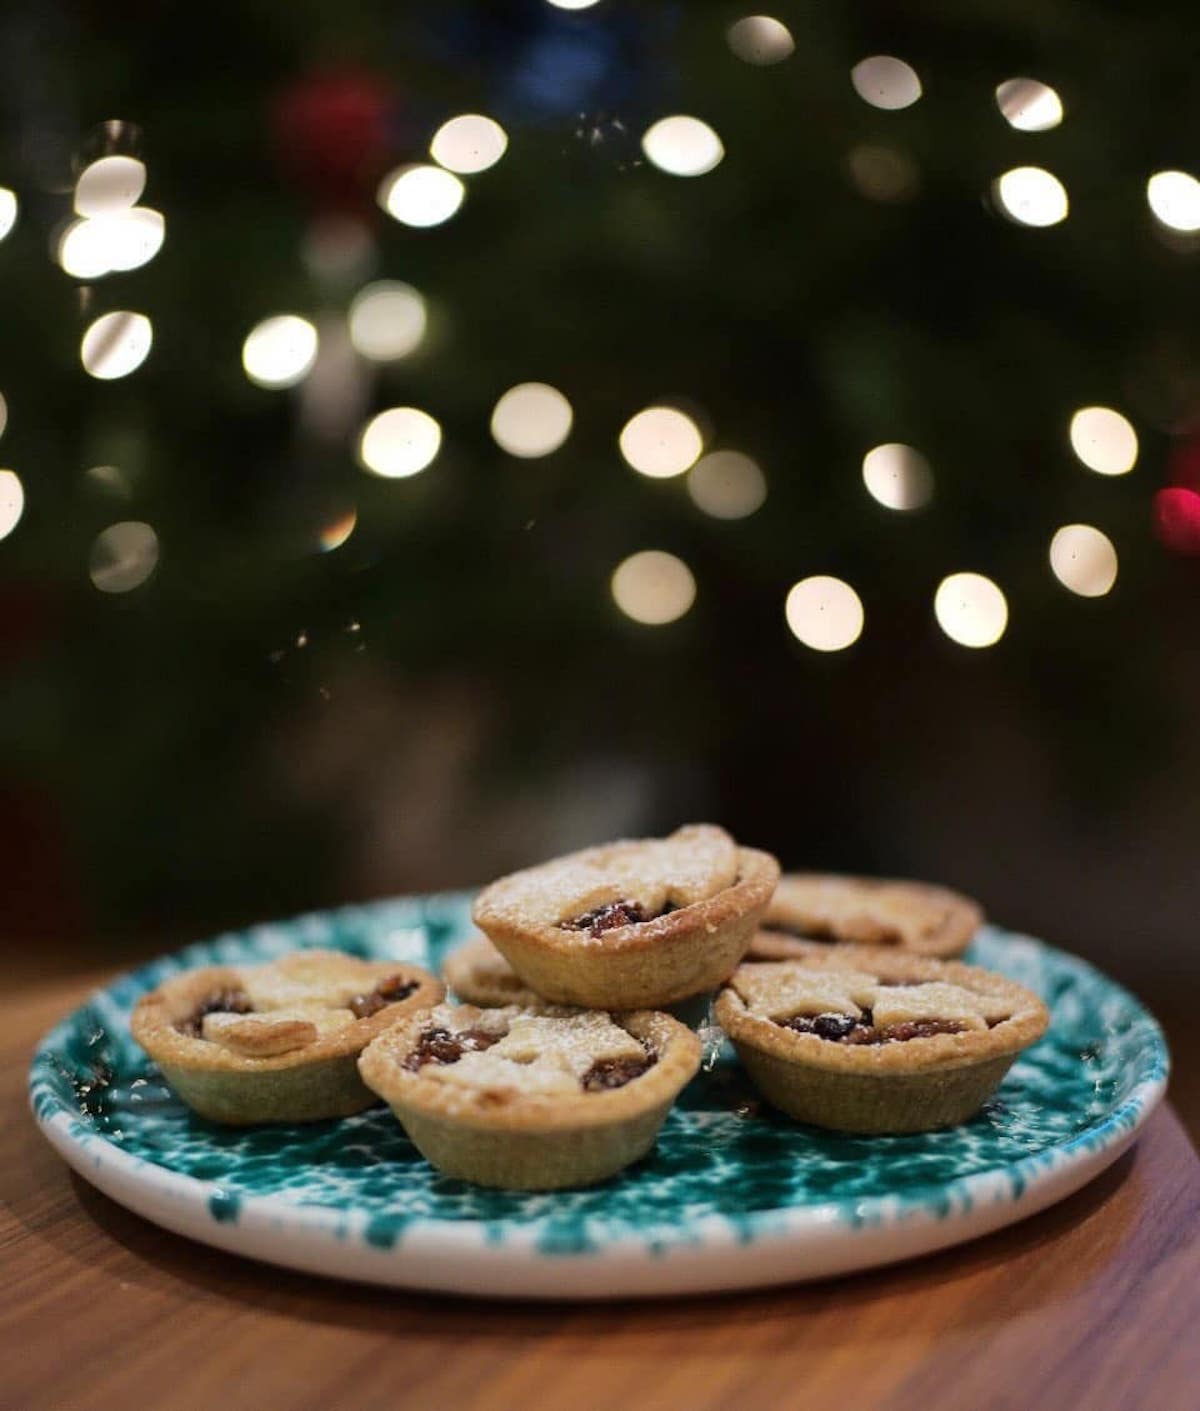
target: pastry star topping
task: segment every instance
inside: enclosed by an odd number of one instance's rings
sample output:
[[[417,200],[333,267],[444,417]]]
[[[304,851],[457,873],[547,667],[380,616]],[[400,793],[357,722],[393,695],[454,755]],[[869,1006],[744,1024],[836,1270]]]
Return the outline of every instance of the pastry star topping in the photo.
[[[482,1052],[465,1052],[454,1062],[421,1070],[444,1081],[478,1087],[509,1088],[542,1093],[577,1093],[596,1064],[616,1064],[625,1060],[644,1060],[647,1054],[641,1044],[604,1013],[586,1012],[563,1016],[521,1015],[513,1018],[505,1036]]]
[[[264,1057],[290,1052],[315,1042],[322,1034],[333,1032],[353,1022],[348,1010],[313,1009],[280,1010],[242,1014],[220,1012],[207,1014],[201,1021],[201,1037],[233,1052],[249,1057]]]
[[[1013,1005],[1007,1000],[975,991],[948,982],[927,982],[913,985],[882,987],[877,990],[872,1006],[875,1025],[882,1028],[906,1023],[933,1020],[951,1021],[966,1029],[980,1030],[989,1028],[989,1021],[995,1022],[1010,1017]]]
[[[877,978],[864,971],[808,968],[798,963],[783,963],[773,965],[741,967],[730,982],[745,1002],[750,1013],[768,1019],[779,1020],[799,1015],[841,1014],[859,1018],[863,1009],[871,1007],[878,987]]]

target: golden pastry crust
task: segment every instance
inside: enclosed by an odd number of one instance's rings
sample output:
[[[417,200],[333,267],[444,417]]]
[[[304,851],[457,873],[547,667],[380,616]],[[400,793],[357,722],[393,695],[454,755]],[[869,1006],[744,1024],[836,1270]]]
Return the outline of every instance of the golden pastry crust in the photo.
[[[608,1177],[648,1152],[674,1099],[699,1068],[701,1044],[691,1030],[665,1014],[642,1011],[613,1016],[568,1009],[479,1008],[466,1005],[426,1010],[410,1016],[372,1042],[358,1060],[363,1080],[388,1103],[423,1156],[445,1173],[479,1184],[514,1189],[552,1189],[590,1184]],[[614,1088],[585,1092],[581,1073],[597,1053],[608,1052],[587,1035],[566,1034],[565,1049],[574,1064],[575,1080],[567,1090],[530,1090],[522,1086],[521,1066],[531,1062],[528,1054],[500,1065],[498,1077],[485,1061],[493,1046],[478,1055],[480,1076],[465,1082],[451,1081],[455,1061],[408,1068],[426,1033],[499,1035],[495,1048],[531,1018],[536,1026],[616,1028],[636,1052],[653,1053],[653,1065]]]
[[[529,989],[555,1003],[607,1009],[649,1008],[670,1004],[721,984],[744,955],[779,877],[778,863],[769,854],[737,846],[725,832],[710,825],[691,825],[664,839],[624,841],[590,849],[506,877],[484,889],[475,902],[474,919]],[[589,915],[620,911],[626,902],[650,919],[606,926],[596,935],[583,925]]]
[[[1044,1034],[1050,1019],[1044,1004],[1030,990],[1000,975],[975,967],[911,955],[886,947],[840,946],[833,950],[815,947],[805,957],[787,961],[742,965],[718,998],[714,1013],[764,1097],[786,1113],[816,1125],[857,1132],[895,1132],[929,1130],[967,1120],[990,1095],[1018,1054]],[[766,1015],[770,1003],[754,997],[769,993],[774,985],[780,996],[780,1013],[854,1015],[871,1006],[877,1025],[890,1011],[920,1020],[941,1017],[964,1026],[957,1032],[942,1032],[879,1043],[842,1043],[792,1029]],[[808,975],[818,982],[808,1005],[799,999]]]
[[[138,1001],[131,1018],[131,1035],[149,1054],[177,1094],[204,1117],[233,1125],[313,1120],[360,1111],[375,1100],[357,1076],[356,1060],[365,1045],[404,1015],[442,1000],[442,982],[417,966],[387,961],[365,961],[336,952],[312,950],[291,953],[268,965],[248,967],[207,967],[175,976]],[[353,1000],[370,996],[377,986],[392,980],[408,993],[362,1018],[348,1008]],[[219,1007],[222,996],[234,996],[248,1007],[244,1013]],[[205,1012],[215,997],[219,1008]]]
[[[985,918],[976,902],[950,889],[921,882],[798,872],[781,878],[750,953],[760,959],[780,959],[805,953],[801,948],[808,940],[873,945],[893,945],[905,951],[942,958],[960,956]]]
[[[442,964],[442,975],[450,991],[459,999],[470,1004],[488,1008],[514,1005],[527,1008],[544,1003],[543,998],[523,983],[506,959],[485,936],[476,936],[450,953]]]

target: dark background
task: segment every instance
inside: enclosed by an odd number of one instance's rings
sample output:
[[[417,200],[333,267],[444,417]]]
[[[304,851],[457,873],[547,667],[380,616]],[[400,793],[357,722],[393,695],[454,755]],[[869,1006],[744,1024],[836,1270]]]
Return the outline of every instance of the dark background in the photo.
[[[1199,490],[1200,337],[1195,240],[1159,225],[1145,199],[1151,172],[1199,167],[1200,96],[1190,7],[776,3],[796,52],[768,67],[735,58],[725,32],[746,10],[725,4],[602,3],[572,14],[541,1],[204,7],[11,3],[0,18],[0,182],[18,195],[20,219],[0,247],[0,388],[9,408],[0,461],[23,479],[27,509],[0,549],[1,923],[14,944],[115,959],[209,929],[361,897],[469,884],[577,845],[706,817],[795,865],[924,877],[968,890],[998,919],[1090,956],[1149,997],[1184,1044],[1200,966],[1197,926],[1200,521],[1155,526],[1168,483]],[[147,266],[87,283],[67,276],[54,258],[80,169],[104,151],[137,154],[149,169],[143,203],[165,213],[167,241]],[[699,512],[680,478],[648,480],[622,461],[616,436],[635,411],[663,400],[689,410],[712,447],[743,450],[763,467],[769,496],[752,517],[722,522]],[[426,154],[438,125],[460,111],[500,120],[511,144],[445,225],[413,230],[385,216],[374,198],[382,174]],[[416,353],[388,364],[357,359],[343,333],[349,300],[372,279],[403,279],[426,297],[430,328]],[[614,566],[644,547],[676,553],[696,575],[696,604],[679,622],[652,628],[622,617],[608,589]],[[553,383],[575,408],[571,438],[544,460],[506,456],[487,429],[500,393],[529,379]],[[427,409],[444,431],[438,458],[412,479],[381,480],[357,466],[355,440],[370,413],[397,404]],[[867,614],[859,642],[825,656],[791,636],[782,609],[794,581],[827,572],[853,583]],[[317,323],[323,351],[305,383],[279,392],[252,385],[241,368],[242,340],[259,319],[285,311]],[[972,651],[946,638],[931,610],[939,580],[964,568],[992,576],[1008,596],[1009,630],[995,647]],[[112,308],[145,312],[155,328],[151,356],[127,379],[99,382],[81,368],[78,341],[91,319]],[[1115,590],[1094,600],[1067,593],[1046,562],[1053,530],[1079,520],[1103,528],[1120,555]],[[679,179],[644,161],[639,138],[651,121],[682,111],[719,132],[726,157],[709,175]],[[1136,426],[1141,452],[1131,475],[1096,476],[1075,459],[1066,433],[1073,410],[1114,406]],[[930,505],[898,514],[866,494],[862,454],[891,440],[918,447],[934,470]],[[97,534],[129,519],[153,525],[161,559],[132,592],[98,592],[89,574]],[[990,192],[1000,172],[1029,163],[1053,170],[1070,192],[1069,218],[1043,230],[1007,221]],[[850,85],[851,66],[878,53],[900,55],[921,75],[923,98],[900,112],[870,107]],[[997,110],[995,85],[1017,75],[1054,85],[1067,115],[1051,132],[1016,132]],[[852,153],[866,145],[896,154],[905,189],[881,200],[854,177]],[[358,524],[343,547],[320,553],[320,532],[353,507]]]

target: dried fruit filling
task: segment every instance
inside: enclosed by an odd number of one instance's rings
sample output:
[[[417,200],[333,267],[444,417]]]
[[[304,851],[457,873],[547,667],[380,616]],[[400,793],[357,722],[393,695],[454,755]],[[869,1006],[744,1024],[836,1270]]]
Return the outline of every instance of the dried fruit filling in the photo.
[[[428,1064],[448,1064],[456,1062],[467,1052],[483,1051],[499,1041],[502,1035],[490,1033],[480,1029],[467,1029],[456,1033],[439,1026],[422,1032],[416,1045],[404,1060],[403,1066],[413,1072]]]
[[[865,1008],[858,1019],[838,1013],[828,1013],[816,1015],[796,1015],[778,1022],[784,1027],[799,1033],[812,1034],[824,1040],[852,1045],[875,1045],[963,1032],[964,1026],[952,1021],[938,1019],[910,1021],[883,1027],[875,1027],[871,1010]]]
[[[560,923],[563,929],[589,932],[592,937],[598,937],[610,930],[632,924],[639,924],[651,919],[638,903],[630,901],[618,901],[606,904],[580,916]]]
[[[253,1012],[253,1005],[245,992],[237,988],[228,988],[215,993],[199,1003],[190,1015],[176,1024],[177,1031],[187,1037],[198,1038],[202,1036],[203,1019],[208,1015],[222,1013],[245,1014]]]
[[[418,982],[414,980],[407,980],[401,975],[393,975],[384,979],[370,992],[355,997],[349,1001],[348,1007],[356,1018],[360,1019],[372,1016],[387,1006],[405,998],[417,990]]]
[[[585,1092],[594,1092],[619,1088],[648,1071],[657,1061],[657,1054],[648,1053],[640,1058],[629,1057],[597,1060],[582,1078],[582,1086]]]

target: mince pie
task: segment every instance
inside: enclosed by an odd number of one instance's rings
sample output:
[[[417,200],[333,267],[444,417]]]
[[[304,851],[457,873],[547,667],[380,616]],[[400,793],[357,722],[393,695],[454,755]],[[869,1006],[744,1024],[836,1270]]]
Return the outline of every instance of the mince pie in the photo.
[[[358,1062],[365,1083],[387,1101],[420,1153],[443,1173],[482,1185],[518,1190],[544,1190],[588,1185],[607,1178],[648,1152],[674,1099],[700,1066],[700,1044],[693,1032],[666,1014],[644,1011],[613,1015],[598,1011],[438,1006],[408,1017],[373,1040]]]
[[[961,955],[984,919],[980,908],[971,900],[948,889],[924,883],[802,873],[782,876],[750,952],[752,959],[780,959],[807,954],[807,946],[796,946],[793,937],[806,941],[843,942],[867,945],[891,945],[907,952],[945,958]]]
[[[207,1119],[232,1124],[309,1121],[347,1115],[369,1107],[376,1100],[357,1074],[356,1057],[371,1039],[409,1012],[440,1002],[444,995],[442,983],[416,966],[388,961],[366,961],[331,951],[304,949],[261,966],[204,968],[172,977],[137,1003],[130,1023],[133,1036],[159,1066],[166,1081],[183,1101]]]
[[[483,890],[475,902],[474,919],[528,988],[556,1003],[615,1010],[660,1007],[713,988],[726,979],[743,957],[778,880],[778,863],[766,853],[739,847],[720,827],[692,824],[663,839],[618,842],[581,851],[500,879]]]
[[[443,979],[455,997],[465,1002],[487,1008],[514,1005],[527,1008],[544,1004],[542,997],[525,985],[505,958],[485,936],[477,936],[450,952],[442,966]]]
[[[772,1105],[793,1117],[817,1126],[858,1133],[923,1132],[956,1124],[972,1116],[994,1091],[1019,1052],[1040,1038],[1050,1021],[1046,1008],[1030,990],[991,971],[875,947],[848,946],[809,954],[805,959],[741,965],[717,1000],[715,1014],[759,1090]]]

